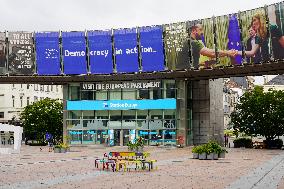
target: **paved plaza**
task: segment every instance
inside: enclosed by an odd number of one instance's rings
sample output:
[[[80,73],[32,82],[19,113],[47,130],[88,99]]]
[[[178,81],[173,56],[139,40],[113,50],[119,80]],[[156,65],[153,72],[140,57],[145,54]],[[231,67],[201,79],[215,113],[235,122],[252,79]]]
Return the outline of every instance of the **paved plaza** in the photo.
[[[71,152],[65,153],[58,153],[48,152],[48,147],[43,147],[42,152],[39,147],[23,146],[20,154],[0,155],[0,189],[8,189],[19,188],[23,189],[44,188],[109,188],[144,188],[174,188],[215,189],[256,188],[267,189],[271,188],[284,189],[284,150],[240,149],[229,148],[225,159],[213,160],[199,160],[191,159],[192,156],[190,147],[182,148],[148,147],[144,148],[151,153],[151,158],[159,160],[156,164],[158,168],[150,172],[146,171],[114,172],[98,170],[94,166],[95,158],[102,157],[104,153],[111,151],[126,151],[127,147],[107,147],[105,148],[97,146],[79,147],[72,147]]]

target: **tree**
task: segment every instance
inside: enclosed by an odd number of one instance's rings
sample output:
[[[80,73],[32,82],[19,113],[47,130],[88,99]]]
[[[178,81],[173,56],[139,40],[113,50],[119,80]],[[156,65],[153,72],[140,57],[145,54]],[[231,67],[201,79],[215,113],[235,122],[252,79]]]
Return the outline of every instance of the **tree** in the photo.
[[[284,91],[269,90],[268,92],[264,93],[262,87],[256,86],[254,90],[246,93],[240,98],[240,103],[236,105],[236,109],[231,115],[231,120],[233,124],[234,129],[252,136],[254,136],[258,134],[265,137],[267,141],[268,140],[273,140],[276,136],[280,136],[284,134]]]
[[[63,103],[57,100],[47,98],[42,100],[41,100],[25,107],[23,112],[22,112],[20,117],[23,121],[23,125],[24,131],[26,135],[32,135],[36,134],[37,141],[44,142],[44,137],[46,133],[50,133],[55,141],[59,141],[62,140],[63,132]]]

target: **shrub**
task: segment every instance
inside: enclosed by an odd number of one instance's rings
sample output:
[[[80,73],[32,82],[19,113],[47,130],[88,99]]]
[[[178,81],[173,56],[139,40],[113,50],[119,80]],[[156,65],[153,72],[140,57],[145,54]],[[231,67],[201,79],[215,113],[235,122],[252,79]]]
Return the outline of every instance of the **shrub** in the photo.
[[[33,146],[46,146],[48,144],[40,142],[38,143],[31,143],[28,145]]]
[[[243,147],[248,148],[252,148],[253,146],[252,140],[249,138],[238,138],[233,141],[235,149],[236,148]]]
[[[283,141],[280,139],[276,139],[272,140],[265,140],[263,141],[266,148],[270,149],[275,148],[280,149],[283,145]]]

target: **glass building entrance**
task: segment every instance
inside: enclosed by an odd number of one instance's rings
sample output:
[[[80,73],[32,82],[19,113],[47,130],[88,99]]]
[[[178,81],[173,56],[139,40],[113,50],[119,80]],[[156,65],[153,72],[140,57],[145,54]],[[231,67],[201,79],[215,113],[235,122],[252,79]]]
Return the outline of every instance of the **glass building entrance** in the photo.
[[[65,122],[67,133],[70,138],[70,144],[100,144],[112,146],[125,146],[129,141],[133,141],[140,136],[144,138],[147,145],[164,145],[177,143],[177,133],[179,117],[179,113],[176,108],[176,95],[178,90],[175,86],[175,80],[166,80],[160,82],[160,86],[155,88],[141,89],[131,89],[99,90],[95,89],[89,90],[84,90],[80,84],[69,84],[64,94],[64,99],[67,99],[66,118]],[[172,105],[174,101],[174,106]]]

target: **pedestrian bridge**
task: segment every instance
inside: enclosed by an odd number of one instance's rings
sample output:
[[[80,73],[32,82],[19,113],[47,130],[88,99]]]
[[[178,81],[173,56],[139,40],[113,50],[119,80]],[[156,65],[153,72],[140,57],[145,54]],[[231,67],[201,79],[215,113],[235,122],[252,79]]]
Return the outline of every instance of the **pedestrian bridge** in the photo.
[[[198,20],[191,20],[169,24],[118,29],[59,32],[47,32],[43,31],[35,32],[0,32],[0,83],[29,83],[52,84],[63,84],[74,82],[112,81],[173,79],[182,80],[196,80],[222,78],[241,76],[275,75],[284,73],[284,1],[251,10]]]

